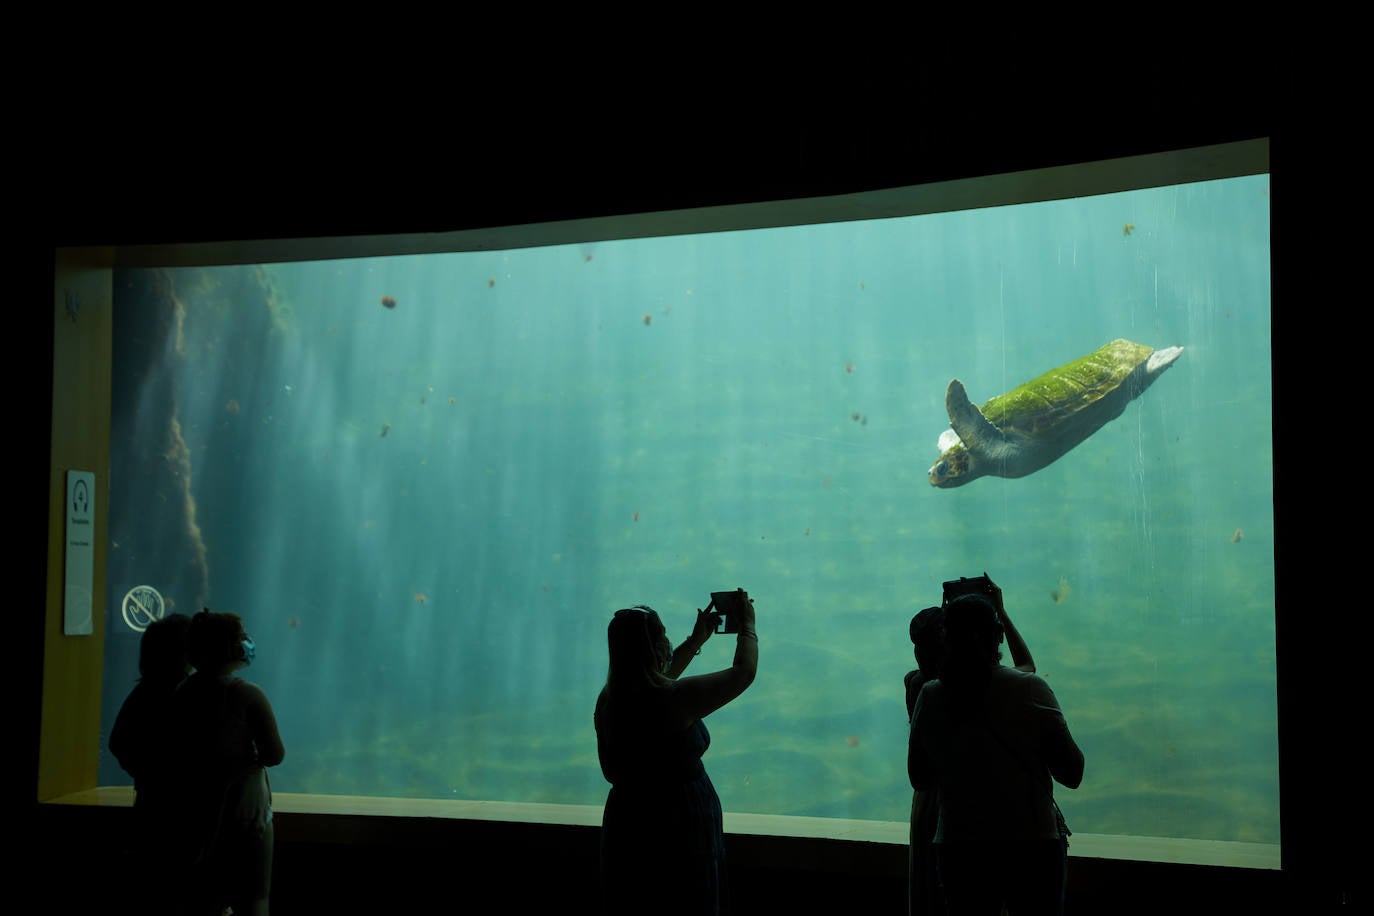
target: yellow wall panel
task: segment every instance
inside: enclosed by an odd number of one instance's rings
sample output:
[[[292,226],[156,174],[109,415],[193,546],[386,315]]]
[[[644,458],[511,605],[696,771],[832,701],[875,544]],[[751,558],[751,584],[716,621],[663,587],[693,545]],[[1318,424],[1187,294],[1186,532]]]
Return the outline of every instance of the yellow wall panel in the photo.
[[[104,627],[105,567],[108,538],[110,398],[112,346],[112,252],[107,249],[59,250],[56,261],[54,290],[53,417],[50,468],[50,512],[44,642],[43,694],[38,789],[39,801],[96,786],[99,754]],[[95,510],[93,600],[93,633],[71,637],[63,634],[66,473],[71,470],[91,471],[95,476]]]

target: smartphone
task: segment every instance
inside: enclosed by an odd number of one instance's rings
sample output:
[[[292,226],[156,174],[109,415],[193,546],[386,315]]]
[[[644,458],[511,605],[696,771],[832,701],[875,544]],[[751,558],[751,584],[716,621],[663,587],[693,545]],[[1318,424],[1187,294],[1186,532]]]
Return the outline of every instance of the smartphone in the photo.
[[[716,632],[724,634],[737,633],[740,628],[740,616],[748,599],[747,593],[740,589],[729,591],[711,592],[712,605],[720,617]]]
[[[961,577],[956,580],[947,581],[943,583],[943,603],[947,604],[958,597],[969,594],[981,594],[995,600],[995,594],[991,580],[986,574],[976,577]]]

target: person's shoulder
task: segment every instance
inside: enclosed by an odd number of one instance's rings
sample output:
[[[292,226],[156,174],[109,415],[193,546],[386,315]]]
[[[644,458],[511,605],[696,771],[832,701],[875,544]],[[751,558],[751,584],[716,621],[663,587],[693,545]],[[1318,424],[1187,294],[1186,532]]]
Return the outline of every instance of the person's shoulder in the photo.
[[[1028,689],[1048,689],[1048,682],[1038,673],[1024,671],[1010,666],[998,665],[995,669],[995,677],[999,677],[1010,683],[1021,685]]]
[[[267,694],[255,683],[239,678],[234,678],[229,683],[230,689],[237,693],[242,697],[251,702],[268,702]]]
[[[1032,702],[1057,705],[1057,700],[1053,691],[1048,682],[1042,675],[1004,666],[999,666],[1000,676],[1012,691]]]
[[[922,679],[918,694],[918,698],[926,698],[928,703],[930,697],[937,697],[941,696],[945,689],[945,684],[938,678]]]

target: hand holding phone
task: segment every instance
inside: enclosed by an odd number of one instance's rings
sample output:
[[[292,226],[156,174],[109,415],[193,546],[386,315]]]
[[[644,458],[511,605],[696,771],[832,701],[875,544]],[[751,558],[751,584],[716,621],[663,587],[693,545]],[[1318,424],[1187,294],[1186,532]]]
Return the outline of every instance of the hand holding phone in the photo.
[[[720,591],[711,593],[711,605],[719,616],[719,621],[716,632],[724,634],[738,633],[746,617],[752,622],[752,610],[747,593],[741,587],[733,591]]]
[[[981,576],[969,578],[961,577],[956,580],[951,580],[943,582],[943,604],[947,605],[952,601],[967,594],[978,594],[983,595],[996,602],[1000,591],[985,573]]]

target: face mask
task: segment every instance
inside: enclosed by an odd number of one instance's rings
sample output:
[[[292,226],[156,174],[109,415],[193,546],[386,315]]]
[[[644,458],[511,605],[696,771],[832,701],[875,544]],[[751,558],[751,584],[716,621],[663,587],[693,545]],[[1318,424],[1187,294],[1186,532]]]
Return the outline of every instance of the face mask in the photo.
[[[255,655],[255,644],[251,637],[247,637],[240,643],[242,651],[242,659],[246,665],[251,665]]]

